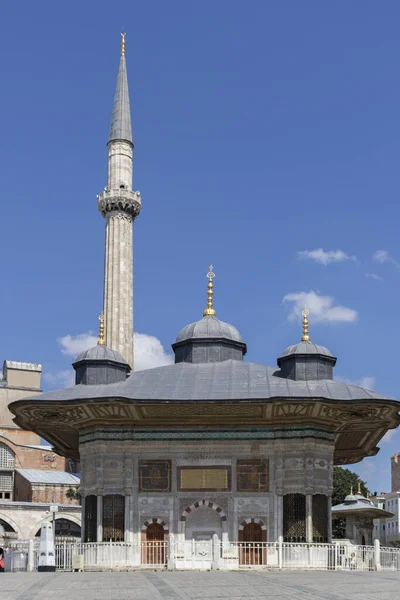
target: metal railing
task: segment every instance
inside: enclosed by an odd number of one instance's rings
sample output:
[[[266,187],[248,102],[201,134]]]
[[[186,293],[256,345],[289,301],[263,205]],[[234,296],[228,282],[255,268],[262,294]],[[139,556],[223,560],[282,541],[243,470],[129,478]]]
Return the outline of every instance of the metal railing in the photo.
[[[381,547],[376,540],[374,546],[357,546],[345,543],[319,544],[272,542],[222,542],[215,536],[210,540],[182,540],[170,534],[168,541],[153,541],[136,543],[114,542],[89,543],[73,542],[56,542],[55,547],[56,566],[57,570],[72,571],[74,564],[74,556],[82,555],[85,569],[99,570],[106,569],[114,570],[132,568],[207,569],[236,570],[246,569],[329,570],[347,570],[364,571],[377,570],[400,571],[400,548]],[[39,550],[39,540],[27,542],[11,542],[6,555],[6,570],[20,571],[37,569]]]
[[[384,547],[380,547],[380,559],[381,569],[387,571],[400,571],[400,548]]]

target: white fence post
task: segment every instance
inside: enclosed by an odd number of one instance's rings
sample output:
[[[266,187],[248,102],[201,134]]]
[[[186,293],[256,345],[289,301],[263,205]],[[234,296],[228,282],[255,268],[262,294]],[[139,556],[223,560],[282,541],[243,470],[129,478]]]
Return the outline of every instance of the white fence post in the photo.
[[[220,543],[218,535],[215,533],[213,534],[212,543],[212,559],[211,568],[214,569],[219,569],[220,567]]]
[[[282,536],[279,536],[278,541],[278,568],[281,569],[282,569],[283,563],[283,559],[282,561],[283,555],[283,540]]]
[[[378,539],[374,539],[374,569],[377,571],[381,570],[380,553],[380,543]]]
[[[28,551],[27,570],[28,572],[32,572],[34,569],[34,540],[30,539],[28,543]]]
[[[168,551],[167,566],[168,570],[173,570],[175,566],[175,537],[173,533],[169,533],[168,540],[168,544],[167,553]]]

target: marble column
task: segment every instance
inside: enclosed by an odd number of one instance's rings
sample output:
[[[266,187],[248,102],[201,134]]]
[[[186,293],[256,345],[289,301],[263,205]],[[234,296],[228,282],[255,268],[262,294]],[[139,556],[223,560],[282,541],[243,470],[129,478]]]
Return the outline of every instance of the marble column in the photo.
[[[98,495],[97,498],[97,542],[102,542],[103,540],[103,523],[102,525],[103,519],[103,496]]]
[[[275,506],[275,540],[277,541],[283,534],[283,495],[276,495],[274,504]]]
[[[327,539],[328,543],[332,543],[332,512],[331,514],[332,506],[332,498],[328,495],[327,502]]]
[[[81,542],[85,542],[85,508],[86,500],[85,496],[82,496],[81,501]]]
[[[306,542],[308,543],[312,543],[313,539],[312,518],[312,495],[307,493],[306,498]]]

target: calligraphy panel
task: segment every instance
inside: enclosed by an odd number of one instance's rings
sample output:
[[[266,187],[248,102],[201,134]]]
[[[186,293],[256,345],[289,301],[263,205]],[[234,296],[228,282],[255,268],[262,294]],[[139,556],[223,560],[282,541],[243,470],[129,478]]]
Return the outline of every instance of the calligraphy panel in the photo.
[[[139,463],[139,492],[169,492],[171,488],[171,461],[167,460],[141,460]]]
[[[241,492],[269,492],[269,461],[265,459],[250,459],[248,460],[237,460],[237,490]]]

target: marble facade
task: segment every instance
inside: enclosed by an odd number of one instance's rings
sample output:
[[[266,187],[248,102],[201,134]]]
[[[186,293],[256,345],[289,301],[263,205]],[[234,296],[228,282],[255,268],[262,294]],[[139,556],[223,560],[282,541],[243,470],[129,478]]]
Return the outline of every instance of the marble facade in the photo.
[[[324,495],[328,511],[332,491],[334,442],[309,438],[298,440],[289,439],[246,443],[220,441],[203,443],[199,441],[173,442],[90,441],[80,445],[81,468],[81,491],[84,506],[86,496],[97,496],[97,541],[103,541],[103,496],[120,495],[125,498],[124,528],[123,541],[140,542],[147,523],[162,522],[163,530],[185,540],[205,533],[211,536],[216,533],[221,540],[236,541],[246,522],[258,522],[265,533],[266,541],[277,541],[279,537],[289,538],[289,532],[284,530],[283,496],[294,494],[304,495],[306,508],[303,533],[298,541],[327,541],[332,536],[327,527],[326,534],[316,536],[313,530],[313,495]],[[262,461],[269,466],[267,487],[258,491],[239,491],[237,465],[247,459]],[[141,480],[140,469],[143,464],[155,465],[156,474],[161,462],[168,462],[170,466],[170,480],[167,491],[149,491]],[[209,489],[203,475],[212,469],[230,474],[226,489]],[[185,468],[192,468],[192,489],[181,489],[180,478]],[[199,470],[199,483],[195,482],[196,470]],[[83,538],[89,541],[88,532],[83,532]]]

